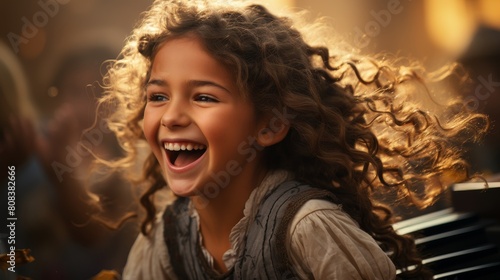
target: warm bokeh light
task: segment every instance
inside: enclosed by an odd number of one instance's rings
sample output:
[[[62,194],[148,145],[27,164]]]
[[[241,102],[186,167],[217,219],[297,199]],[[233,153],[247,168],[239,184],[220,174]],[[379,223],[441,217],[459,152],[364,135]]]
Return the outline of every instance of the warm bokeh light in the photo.
[[[481,23],[488,25],[495,28],[499,28],[500,30],[500,1],[496,0],[478,0],[477,5],[478,3],[478,8],[481,18]]]
[[[295,0],[266,0],[268,1],[263,0],[262,1],[258,1],[266,5],[270,10],[279,11],[283,9],[283,8],[287,8],[294,7],[296,3],[295,4]]]
[[[474,14],[470,10],[471,6],[467,1],[459,0],[442,0],[438,1],[432,0],[425,0],[424,5],[426,21],[426,26],[430,37],[438,47],[442,48],[453,56],[458,56],[469,44],[477,25],[477,24]]]

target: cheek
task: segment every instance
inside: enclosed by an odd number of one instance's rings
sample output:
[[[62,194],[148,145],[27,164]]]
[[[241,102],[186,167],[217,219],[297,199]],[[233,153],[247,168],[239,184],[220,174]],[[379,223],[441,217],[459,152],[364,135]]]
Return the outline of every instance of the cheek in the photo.
[[[238,145],[245,141],[250,137],[254,136],[254,132],[256,124],[254,120],[252,112],[245,108],[239,108],[232,110],[224,111],[203,120],[204,134],[213,141],[227,148],[232,147],[236,149]]]

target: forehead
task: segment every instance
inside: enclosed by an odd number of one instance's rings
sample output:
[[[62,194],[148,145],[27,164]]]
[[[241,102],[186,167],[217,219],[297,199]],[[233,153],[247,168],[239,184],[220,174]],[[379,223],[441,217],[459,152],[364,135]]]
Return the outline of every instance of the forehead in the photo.
[[[205,49],[200,39],[193,36],[186,36],[169,39],[160,45],[153,59],[149,81],[146,81],[146,86],[154,84],[159,84],[172,85],[176,83],[192,83],[198,81],[205,81],[205,84],[218,84],[230,92],[235,94],[240,92],[233,74],[224,64],[219,61]]]
[[[186,68],[191,68],[191,70],[209,70],[211,69],[221,71],[223,74],[231,71],[206,50],[201,40],[195,36],[184,36],[178,37],[170,38],[161,44],[158,49],[152,60],[152,72],[161,68],[173,66],[178,70],[182,70]]]

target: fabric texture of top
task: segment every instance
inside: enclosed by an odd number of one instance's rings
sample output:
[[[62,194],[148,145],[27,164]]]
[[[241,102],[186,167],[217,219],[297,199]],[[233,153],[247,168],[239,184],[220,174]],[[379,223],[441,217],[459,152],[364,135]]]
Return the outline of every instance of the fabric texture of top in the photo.
[[[378,245],[373,238],[363,231],[359,227],[346,213],[342,211],[341,206],[326,200],[314,199],[307,201],[294,216],[289,227],[287,240],[291,240],[286,245],[291,264],[300,279],[395,279],[395,268],[391,261]],[[174,272],[163,236],[162,209],[158,214],[150,236],[139,235],[130,252],[126,266],[123,273],[123,280],[134,279],[138,280],[155,279],[178,279]],[[267,176],[260,185],[252,193],[246,203],[244,211],[244,216],[233,228],[230,235],[231,248],[224,254],[223,259],[227,268],[231,270],[243,248],[245,234],[249,226],[256,216],[259,204],[266,195],[283,182],[292,178],[289,173],[282,171],[277,171]],[[194,208],[190,206],[190,213],[196,223],[196,227],[199,231],[199,218]],[[208,252],[202,247],[203,254],[209,264],[213,263],[212,258]]]

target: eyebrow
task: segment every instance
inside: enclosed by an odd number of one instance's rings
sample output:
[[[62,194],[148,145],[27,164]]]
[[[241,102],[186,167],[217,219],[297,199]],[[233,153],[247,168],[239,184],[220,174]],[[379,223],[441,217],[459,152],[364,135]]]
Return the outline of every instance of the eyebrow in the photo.
[[[195,87],[211,86],[219,88],[229,93],[231,93],[228,89],[221,85],[217,83],[211,81],[201,80],[189,80],[187,84],[191,87],[197,88]],[[168,86],[168,84],[165,80],[161,79],[152,79],[148,81],[146,85],[146,89],[150,86],[154,85],[161,86]]]

